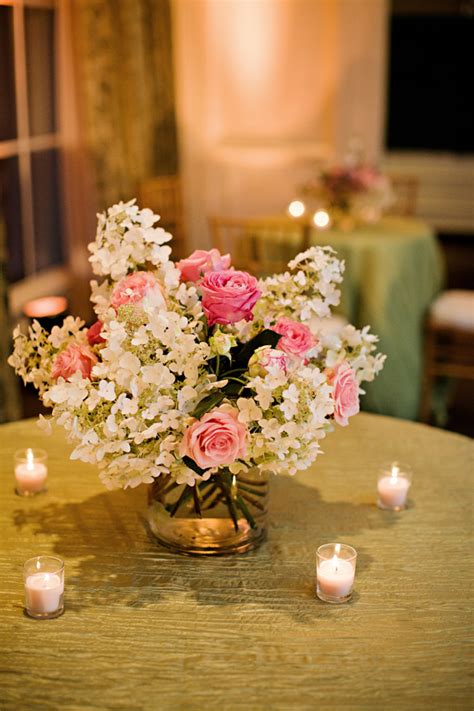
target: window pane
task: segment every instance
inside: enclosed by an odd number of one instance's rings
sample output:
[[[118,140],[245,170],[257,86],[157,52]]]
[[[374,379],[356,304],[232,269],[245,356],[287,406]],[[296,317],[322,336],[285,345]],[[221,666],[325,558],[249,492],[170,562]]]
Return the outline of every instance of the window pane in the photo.
[[[0,6],[0,140],[6,140],[16,138],[16,108],[14,74],[13,28],[13,11],[11,7]]]
[[[54,23],[54,10],[31,8],[25,8],[25,35],[30,131],[30,135],[39,135],[56,131],[55,101],[55,80],[54,47],[55,38]]]
[[[472,123],[473,108],[471,83],[472,73],[471,49],[472,45],[472,18],[467,14],[438,15],[434,14],[392,15],[390,37],[389,104],[388,113],[387,147],[393,149],[414,149],[468,153],[474,150]]]
[[[62,218],[60,207],[61,202],[59,172],[59,158],[57,149],[31,153],[31,160],[34,220],[35,230],[36,265],[37,270],[62,263],[64,256]]]
[[[6,229],[7,267],[7,278],[11,283],[24,277],[20,194],[18,158],[13,157],[6,159],[0,160],[0,237],[4,237],[1,233]]]

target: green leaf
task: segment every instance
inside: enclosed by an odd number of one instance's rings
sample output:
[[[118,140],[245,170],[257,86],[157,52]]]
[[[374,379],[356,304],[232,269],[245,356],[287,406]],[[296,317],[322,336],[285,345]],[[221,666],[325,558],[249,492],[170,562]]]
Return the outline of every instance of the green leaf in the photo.
[[[205,473],[205,472],[206,471],[199,467],[199,466],[194,460],[187,456],[183,456],[183,462],[187,467],[191,469],[196,473],[201,476]]]
[[[209,411],[220,404],[226,396],[226,393],[222,390],[220,390],[212,393],[199,402],[192,414],[193,418],[200,419],[202,415]]]
[[[271,346],[273,349],[277,344],[281,337],[281,335],[269,329],[264,329],[248,342],[232,350],[232,368],[246,370],[249,361],[255,350],[263,346]],[[221,373],[220,377],[225,379],[225,373]]]

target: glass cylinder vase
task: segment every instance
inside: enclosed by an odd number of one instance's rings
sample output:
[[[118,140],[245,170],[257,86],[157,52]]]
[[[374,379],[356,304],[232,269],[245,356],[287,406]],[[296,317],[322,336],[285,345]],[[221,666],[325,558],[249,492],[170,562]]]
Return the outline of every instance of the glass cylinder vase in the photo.
[[[245,473],[233,476],[226,470],[220,471],[209,479],[193,486],[179,485],[169,477],[161,476],[149,487],[148,502],[148,520],[151,531],[159,543],[176,553],[191,555],[222,555],[247,552],[257,547],[265,540],[269,481],[268,472],[255,467]]]

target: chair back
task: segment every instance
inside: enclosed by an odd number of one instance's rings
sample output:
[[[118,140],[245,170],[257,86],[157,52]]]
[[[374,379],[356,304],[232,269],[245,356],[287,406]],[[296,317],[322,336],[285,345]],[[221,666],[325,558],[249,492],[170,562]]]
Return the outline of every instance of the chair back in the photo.
[[[223,254],[230,253],[232,257],[232,263],[235,268],[247,271],[258,277],[266,276],[286,270],[288,262],[300,252],[308,247],[309,237],[309,229],[302,223],[285,217],[275,218],[243,218],[211,217],[210,224],[213,247],[217,248]]]
[[[173,259],[177,260],[186,256],[186,239],[181,184],[179,176],[175,175],[159,176],[148,178],[139,183],[138,192],[140,207],[148,207],[161,216],[158,224],[173,235],[173,239],[170,243]]]
[[[419,187],[419,178],[409,175],[391,174],[390,177],[395,198],[395,202],[389,207],[388,214],[396,216],[414,216],[416,212],[417,202]]]

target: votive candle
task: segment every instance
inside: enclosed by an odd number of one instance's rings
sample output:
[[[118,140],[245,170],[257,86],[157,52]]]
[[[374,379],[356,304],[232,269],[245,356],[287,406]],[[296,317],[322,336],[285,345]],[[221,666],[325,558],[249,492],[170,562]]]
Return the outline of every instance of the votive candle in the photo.
[[[345,603],[351,598],[355,576],[357,553],[353,547],[342,543],[331,543],[320,546],[317,551],[317,567],[316,572],[317,582],[316,593],[319,599],[331,603]]]
[[[412,478],[412,471],[409,466],[400,462],[393,462],[381,468],[377,484],[378,499],[377,504],[381,509],[396,511],[402,511],[406,506],[406,501]]]
[[[41,449],[33,449],[29,448],[25,450],[20,450],[15,453],[15,468],[16,490],[19,495],[24,496],[34,495],[39,493],[45,489],[45,483],[47,476],[47,452]]]
[[[53,556],[38,556],[27,561],[24,565],[24,576],[25,608],[28,615],[37,619],[51,619],[60,615],[64,608],[64,563],[60,558]]]

